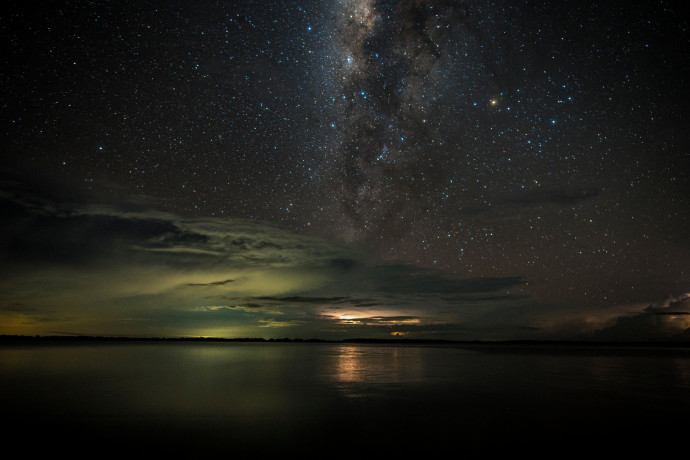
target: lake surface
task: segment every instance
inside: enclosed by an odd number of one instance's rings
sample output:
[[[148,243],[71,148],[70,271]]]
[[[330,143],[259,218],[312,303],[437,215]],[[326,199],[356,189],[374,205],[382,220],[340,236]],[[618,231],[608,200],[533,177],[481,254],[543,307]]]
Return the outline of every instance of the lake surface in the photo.
[[[536,346],[385,345],[330,343],[144,343],[13,345],[0,347],[0,386],[3,418],[11,423],[3,431],[5,439],[28,435],[29,444],[21,444],[34,452],[100,455],[104,453],[130,454],[138,451],[151,455],[171,453],[195,455],[312,453],[327,458],[372,452],[380,454],[420,453],[433,458],[451,448],[454,454],[519,453],[548,456],[603,453],[671,453],[684,446],[690,406],[690,350]]]

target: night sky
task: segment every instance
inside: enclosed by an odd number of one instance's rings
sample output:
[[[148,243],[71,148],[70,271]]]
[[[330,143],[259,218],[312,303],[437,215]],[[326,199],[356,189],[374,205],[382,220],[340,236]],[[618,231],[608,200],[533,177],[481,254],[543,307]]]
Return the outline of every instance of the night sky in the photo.
[[[4,334],[304,338],[393,337],[475,340],[535,339],[652,340],[690,339],[690,189],[689,110],[690,40],[681,2],[337,0],[307,1],[122,1],[11,2],[0,14],[2,38],[0,184],[0,331]]]

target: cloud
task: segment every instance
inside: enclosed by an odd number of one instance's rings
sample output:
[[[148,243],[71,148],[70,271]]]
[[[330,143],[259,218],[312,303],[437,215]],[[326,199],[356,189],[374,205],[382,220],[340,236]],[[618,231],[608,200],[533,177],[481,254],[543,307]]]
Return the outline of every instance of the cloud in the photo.
[[[675,298],[671,297],[667,299],[659,305],[649,305],[645,310],[646,313],[657,315],[690,315],[690,293],[686,293]]]
[[[35,328],[51,328],[56,324],[71,320],[72,318],[48,308],[34,306],[19,302],[9,302],[7,303],[0,303],[0,319],[4,327],[10,329],[14,329],[17,334],[21,334],[28,333],[32,335],[31,331]]]
[[[263,336],[275,329],[282,337],[288,329],[294,337],[342,338],[355,335],[365,337],[405,333],[417,337],[476,339],[526,338],[559,327],[539,319],[546,312],[559,312],[557,307],[541,305],[523,291],[527,280],[520,276],[490,277],[459,277],[439,270],[397,263],[381,264],[362,248],[315,237],[296,234],[267,224],[235,219],[206,218],[167,213],[154,207],[132,209],[127,205],[51,201],[51,197],[7,181],[7,189],[0,191],[0,207],[14,225],[1,226],[0,263],[7,274],[0,282],[0,334],[19,330],[45,334],[49,330],[67,330],[90,334],[119,335],[180,335]],[[687,299],[678,299],[648,308],[643,317],[666,321],[687,311]],[[526,207],[541,202],[561,202],[577,198],[560,195],[541,196],[523,200]]]
[[[297,326],[303,324],[299,321],[291,320],[293,321],[283,321],[272,319],[258,319],[259,327],[266,328],[281,328]]]
[[[572,309],[551,305],[539,314],[534,309],[535,317],[532,325],[534,338],[554,339],[612,341],[667,341],[690,340],[690,292],[674,297],[672,296],[653,304],[623,304],[605,307]]]
[[[0,264],[7,275],[0,282],[0,314],[26,320],[55,311],[57,318],[76,318],[78,322],[64,325],[64,330],[84,329],[84,333],[120,332],[135,329],[156,335],[155,324],[164,325],[166,330],[182,331],[191,323],[199,330],[210,325],[195,307],[215,305],[230,297],[291,296],[319,287],[336,275],[351,270],[360,256],[356,250],[318,238],[301,236],[259,223],[237,220],[191,217],[167,213],[154,208],[132,210],[125,206],[51,201],[51,195],[13,181],[4,181],[5,189],[0,190],[0,209],[4,214],[0,229]],[[255,320],[236,315],[231,321],[242,327]],[[34,312],[27,305],[44,305]],[[4,321],[5,332],[9,332],[9,322]]]
[[[618,317],[615,323],[596,332],[594,337],[604,340],[654,340],[658,341],[673,340],[690,340],[690,293],[686,293],[676,297],[670,297],[657,304],[651,304],[638,313]]]
[[[27,313],[37,311],[37,309],[28,305],[22,303],[16,302],[12,302],[12,303],[0,305],[0,310],[5,311],[12,312]]]
[[[206,334],[210,330],[247,336],[275,328],[295,327],[319,336],[324,330],[346,335],[353,324],[341,320],[354,309],[375,334],[380,326],[400,323],[433,324],[456,323],[459,316],[491,305],[513,305],[522,299],[508,292],[523,283],[519,277],[454,279],[439,271],[398,264],[380,265],[361,249],[319,238],[300,235],[256,222],[174,215],[156,210],[132,211],[112,206],[50,204],[48,200],[20,200],[12,197],[15,215],[24,216],[22,231],[5,231],[7,244],[2,248],[4,263],[22,267],[0,283],[6,305],[44,305],[66,321],[59,328],[91,334]],[[14,315],[30,316],[30,311],[14,311]],[[40,212],[28,203],[40,203]]]
[[[220,286],[225,285],[234,281],[236,281],[232,279],[226,279],[228,280],[214,281],[206,283],[189,283],[186,285],[191,286]]]
[[[320,303],[338,303],[344,301],[346,297],[326,297],[294,296],[279,297],[267,296],[261,296],[253,298],[259,301],[263,301],[271,303],[307,304]]]
[[[0,228],[3,244],[1,248],[3,259],[14,262],[51,263],[66,265],[93,262],[104,264],[132,258],[140,262],[183,264],[188,260],[195,264],[202,263],[292,265],[314,260],[346,269],[352,263],[344,248],[338,248],[332,243],[279,231],[271,226],[253,222],[237,220],[187,218],[153,209],[132,211],[110,206],[81,205],[77,203],[51,203],[48,198],[28,197],[31,193],[20,195],[14,186],[14,193],[0,193],[0,210],[4,211],[6,219],[14,224]]]
[[[467,296],[477,294],[495,292],[501,292],[524,283],[520,277],[480,278],[460,279],[452,278],[442,272],[434,270],[405,265],[388,265],[384,266],[378,266],[367,272],[367,276],[374,280],[376,290],[381,292],[414,295],[436,295],[450,298]]]

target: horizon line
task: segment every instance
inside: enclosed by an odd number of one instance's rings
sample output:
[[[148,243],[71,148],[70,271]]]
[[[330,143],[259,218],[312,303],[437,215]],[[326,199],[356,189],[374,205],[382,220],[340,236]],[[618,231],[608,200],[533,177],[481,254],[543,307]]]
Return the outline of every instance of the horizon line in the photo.
[[[578,340],[556,339],[547,340],[529,339],[487,340],[474,339],[466,340],[419,338],[369,338],[363,337],[338,339],[304,338],[289,338],[234,337],[236,338],[199,336],[183,337],[158,337],[106,336],[81,334],[75,335],[22,335],[0,334],[0,342],[15,341],[76,341],[143,342],[147,341],[168,342],[214,342],[305,343],[355,343],[432,344],[436,343],[441,344],[488,345],[513,344],[536,345],[569,345],[647,346],[690,346],[690,340],[669,340],[665,341],[651,340],[617,340],[613,341],[599,340]]]

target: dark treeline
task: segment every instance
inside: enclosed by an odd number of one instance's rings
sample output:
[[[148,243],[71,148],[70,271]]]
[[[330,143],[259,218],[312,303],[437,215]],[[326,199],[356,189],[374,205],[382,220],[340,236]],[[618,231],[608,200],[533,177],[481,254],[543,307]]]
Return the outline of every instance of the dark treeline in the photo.
[[[248,337],[240,338],[204,337],[138,337],[116,336],[64,335],[29,336],[19,335],[0,335],[0,344],[23,343],[56,343],[119,342],[232,342],[255,343],[344,343],[367,344],[429,344],[452,344],[470,346],[558,346],[617,347],[657,347],[690,348],[690,341],[670,341],[666,342],[650,341],[611,342],[593,341],[555,341],[523,340],[488,341],[475,340],[467,341],[436,339],[416,339],[394,338],[389,339],[373,338],[353,338],[338,340],[290,338],[254,338]]]

